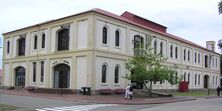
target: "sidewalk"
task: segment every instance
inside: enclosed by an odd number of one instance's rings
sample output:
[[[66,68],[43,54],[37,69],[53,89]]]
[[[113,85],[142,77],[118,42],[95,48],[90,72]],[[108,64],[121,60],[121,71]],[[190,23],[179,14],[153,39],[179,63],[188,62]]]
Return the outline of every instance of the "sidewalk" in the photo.
[[[150,104],[160,104],[167,103],[185,101],[194,100],[197,98],[191,97],[173,97],[149,98],[145,97],[143,98],[139,97],[135,97],[131,100],[125,100],[123,96],[124,95],[95,95],[91,96],[76,94],[63,94],[62,96],[58,94],[54,94],[36,93],[29,93],[28,91],[24,90],[4,90],[0,89],[0,93],[3,94],[15,95],[20,96],[26,96],[43,98],[54,99],[69,101],[83,102],[88,103],[108,104],[120,104],[133,105]]]

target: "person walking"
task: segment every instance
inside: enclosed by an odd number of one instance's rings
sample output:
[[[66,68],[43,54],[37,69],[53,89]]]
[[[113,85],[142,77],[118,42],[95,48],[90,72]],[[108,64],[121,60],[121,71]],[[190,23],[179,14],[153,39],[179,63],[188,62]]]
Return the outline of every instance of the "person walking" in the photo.
[[[220,91],[221,89],[219,85],[216,90],[217,90],[217,96],[220,96]]]
[[[128,96],[129,93],[130,87],[129,83],[125,90],[125,99],[129,99],[128,98],[129,94]]]

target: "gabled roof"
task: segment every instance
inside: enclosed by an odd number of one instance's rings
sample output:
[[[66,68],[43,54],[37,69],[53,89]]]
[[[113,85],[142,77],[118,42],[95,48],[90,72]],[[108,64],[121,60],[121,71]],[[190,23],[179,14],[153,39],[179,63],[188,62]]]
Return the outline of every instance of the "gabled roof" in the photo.
[[[45,24],[50,23],[64,19],[80,15],[88,13],[93,12],[106,16],[111,17],[111,18],[119,20],[123,22],[129,23],[129,24],[137,26],[151,31],[159,34],[164,35],[169,38],[179,41],[183,43],[185,43],[199,48],[210,52],[212,53],[219,54],[217,53],[212,51],[201,46],[197,44],[182,38],[168,33],[166,32],[157,30],[147,26],[128,19],[124,17],[114,14],[104,10],[97,8],[95,8],[93,9],[79,13],[72,15],[57,19],[48,21],[41,23],[30,26],[16,30],[9,32],[3,33],[3,35],[18,31],[26,29],[33,27],[34,27]],[[134,15],[138,17],[140,16]],[[142,18],[141,16],[140,18]],[[149,21],[148,19],[147,21]],[[163,27],[165,27],[164,25]]]

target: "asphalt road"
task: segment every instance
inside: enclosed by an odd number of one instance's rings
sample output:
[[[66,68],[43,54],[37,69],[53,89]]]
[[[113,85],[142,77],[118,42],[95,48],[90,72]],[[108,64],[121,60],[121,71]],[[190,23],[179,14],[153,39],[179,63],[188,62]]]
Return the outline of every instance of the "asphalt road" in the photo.
[[[164,104],[160,104],[140,105],[130,105],[102,104],[92,104],[81,102],[67,101],[51,99],[33,97],[19,96],[3,94],[0,94],[0,104],[13,105],[13,106],[22,107],[30,109],[44,109],[44,110],[45,111],[49,111],[45,109],[55,108],[54,109],[62,108],[62,110],[60,111],[66,111],[66,109],[74,109],[71,111],[79,111],[86,110],[86,109],[90,111],[222,111],[222,107],[221,102],[222,104],[222,98],[216,98],[210,99],[198,98],[197,100],[181,102],[172,103]],[[52,110],[50,111],[54,111],[56,110]]]
[[[199,98],[199,99],[192,101],[179,102],[166,104],[160,105],[156,107],[143,109],[141,110],[137,110],[140,111],[222,111],[222,98],[217,98],[209,99]]]

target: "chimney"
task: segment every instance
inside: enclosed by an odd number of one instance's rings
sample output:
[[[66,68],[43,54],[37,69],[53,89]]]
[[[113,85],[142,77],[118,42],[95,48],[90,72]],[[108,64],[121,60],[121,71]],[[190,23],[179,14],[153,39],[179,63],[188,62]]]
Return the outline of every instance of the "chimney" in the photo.
[[[215,52],[215,46],[216,42],[214,41],[206,41],[206,48],[210,50]]]

